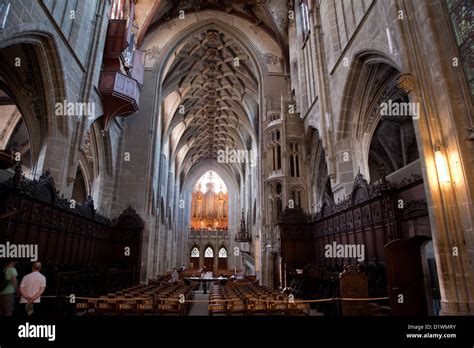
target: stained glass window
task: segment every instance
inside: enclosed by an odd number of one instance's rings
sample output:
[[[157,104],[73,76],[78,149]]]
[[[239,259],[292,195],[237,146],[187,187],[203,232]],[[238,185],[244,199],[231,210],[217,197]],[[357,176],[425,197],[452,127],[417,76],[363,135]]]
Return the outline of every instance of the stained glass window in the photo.
[[[191,251],[191,257],[196,257],[197,259],[200,255],[199,254],[199,249],[196,247],[194,247]]]
[[[210,258],[214,257],[214,253],[212,248],[211,247],[207,247],[209,248],[206,248],[205,252],[205,256],[206,258]]]
[[[474,14],[474,8],[472,0],[446,0],[447,7],[460,56],[460,60],[464,69],[466,79],[470,89],[471,95],[474,99],[474,22],[473,18]]]
[[[227,251],[223,246],[219,251],[219,255],[218,253],[219,258],[227,258]]]

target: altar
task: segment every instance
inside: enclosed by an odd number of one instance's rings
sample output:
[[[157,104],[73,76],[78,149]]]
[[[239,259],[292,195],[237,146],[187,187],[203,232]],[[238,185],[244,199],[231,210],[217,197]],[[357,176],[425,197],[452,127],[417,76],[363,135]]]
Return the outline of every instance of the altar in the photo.
[[[198,282],[203,285],[202,286],[205,294],[207,293],[208,283],[218,282],[222,285],[226,284],[226,282],[230,279],[226,277],[211,278],[191,277],[184,277],[186,278],[182,278],[187,286],[191,282]]]

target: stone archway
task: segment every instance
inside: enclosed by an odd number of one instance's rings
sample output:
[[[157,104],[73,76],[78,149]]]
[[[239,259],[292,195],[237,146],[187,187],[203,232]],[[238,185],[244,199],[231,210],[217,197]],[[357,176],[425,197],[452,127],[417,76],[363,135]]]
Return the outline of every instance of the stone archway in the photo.
[[[66,161],[56,161],[55,158],[67,158],[68,128],[69,119],[65,117],[57,117],[55,113],[57,103],[67,99],[61,60],[56,44],[50,36],[40,33],[31,33],[27,32],[5,40],[0,45],[0,73],[2,77],[0,83],[1,88],[6,91],[10,98],[18,108],[27,129],[29,137],[29,156],[33,176],[39,176],[48,168],[61,189],[66,183],[65,176]]]
[[[452,111],[438,112],[445,107],[438,105],[429,86],[431,83],[423,67],[407,59],[405,66],[410,67],[419,72],[419,83],[412,74],[400,74],[401,70],[386,57],[374,52],[363,52],[356,57],[348,77],[348,84],[344,91],[341,119],[338,131],[338,139],[341,149],[347,148],[339,154],[346,152],[353,154],[346,166],[350,165],[354,174],[358,169],[366,175],[369,173],[368,160],[365,156],[373,132],[377,125],[375,114],[368,112],[363,106],[369,92],[363,86],[370,86],[370,78],[379,76],[376,69],[374,74],[370,74],[371,70],[385,67],[386,77],[384,87],[375,89],[380,95],[375,94],[372,99],[377,102],[381,99],[389,84],[395,82],[397,87],[407,95],[409,103],[416,103],[419,107],[419,118],[413,122],[429,209],[429,215],[434,247],[438,269],[450,270],[451,277],[444,274],[439,276],[442,307],[441,313],[471,313],[473,297],[468,289],[472,288],[472,267],[468,261],[468,247],[460,241],[470,238],[463,232],[472,230],[472,209],[460,208],[469,198],[467,177],[463,169],[461,151],[467,151],[457,144],[447,140],[459,138],[452,125],[456,123]],[[351,189],[350,177],[343,178],[339,172],[337,186],[338,191],[344,193]],[[438,169],[449,172],[451,182],[447,183],[440,182]],[[436,163],[435,155],[439,156],[443,163]],[[453,256],[453,247],[459,252],[458,257]],[[415,49],[409,56],[419,56]],[[456,271],[463,276],[453,276]],[[439,118],[445,114],[451,116]]]
[[[158,112],[161,118],[160,126],[160,149],[170,169],[177,176],[175,197],[184,202],[182,209],[177,209],[176,226],[179,234],[177,257],[184,257],[190,245],[186,242],[190,209],[188,194],[192,188],[189,183],[196,180],[196,173],[200,171],[215,170],[225,181],[230,194],[229,207],[230,247],[235,244],[232,237],[237,230],[240,219],[240,212],[243,208],[247,217],[252,217],[252,202],[256,202],[256,212],[259,202],[259,193],[251,188],[260,180],[257,176],[260,163],[233,163],[219,160],[218,152],[244,151],[250,153],[258,151],[258,124],[263,113],[262,92],[263,87],[262,60],[250,40],[247,42],[236,35],[236,30],[228,24],[216,19],[207,19],[191,25],[187,29],[180,32],[161,49],[161,53],[155,57],[151,45],[153,34],[145,42],[146,59],[155,58],[153,65],[154,71],[158,71],[156,85]],[[240,262],[230,257],[229,264]],[[174,139],[172,147],[168,144],[171,139]]]

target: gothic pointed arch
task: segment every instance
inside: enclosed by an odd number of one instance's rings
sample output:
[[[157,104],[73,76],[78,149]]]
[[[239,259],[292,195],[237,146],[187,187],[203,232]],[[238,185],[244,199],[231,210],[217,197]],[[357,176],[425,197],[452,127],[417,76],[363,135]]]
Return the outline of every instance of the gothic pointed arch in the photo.
[[[72,195],[71,197],[77,202],[81,203],[85,203],[90,193],[90,189],[88,183],[87,176],[84,172],[84,168],[80,163],[77,168],[76,175],[74,181]]]
[[[207,244],[204,249],[203,255],[204,257],[204,267],[205,265],[206,269],[211,270],[214,268],[215,256],[216,256],[215,253],[213,246],[211,244]]]
[[[336,128],[337,140],[341,140],[351,136],[360,137],[364,129],[368,122],[372,121],[364,111],[368,107],[367,103],[377,97],[377,93],[383,93],[387,84],[398,76],[401,69],[396,63],[384,54],[380,52],[372,50],[362,51],[355,55],[350,68],[344,89],[340,111],[341,109],[340,121]]]
[[[228,255],[227,248],[223,245],[219,248],[218,253],[218,269],[221,270],[226,270],[228,266]]]
[[[9,96],[17,106],[27,127],[30,136],[31,158],[33,163],[37,162],[47,137],[60,136],[67,137],[69,121],[68,117],[56,117],[56,104],[67,100],[61,57],[57,46],[56,39],[46,33],[34,32],[23,32],[0,42],[0,86]]]
[[[246,151],[256,147],[256,130],[260,112],[258,108],[261,83],[260,60],[224,23],[208,20],[187,29],[185,33],[179,33],[173,41],[173,50],[178,52],[169,58],[167,52],[172,52],[170,47],[164,47],[160,56],[155,62],[154,67],[166,65],[165,71],[159,79],[161,87],[164,132],[162,142],[167,142],[168,138],[176,139],[170,160],[178,159],[178,171],[188,172],[191,166],[204,158],[217,158],[219,151],[223,152],[227,148]]]

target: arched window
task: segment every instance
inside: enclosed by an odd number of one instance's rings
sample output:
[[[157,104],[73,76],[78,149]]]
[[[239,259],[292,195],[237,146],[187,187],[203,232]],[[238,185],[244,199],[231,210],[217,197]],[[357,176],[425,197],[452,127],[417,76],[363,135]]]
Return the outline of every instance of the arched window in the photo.
[[[219,249],[218,256],[218,269],[223,270],[227,269],[227,251],[225,247],[223,246]]]
[[[190,254],[190,269],[198,269],[199,267],[199,262],[200,252],[199,250],[196,246],[192,248]]]
[[[290,143],[289,145],[289,149],[288,149],[290,156],[290,173],[291,177],[300,177],[300,170],[299,151],[299,147],[297,143]]]
[[[205,249],[204,256],[204,265],[208,271],[214,268],[214,253],[213,249],[209,246]]]
[[[218,257],[221,258],[227,258],[227,249],[226,251],[225,247],[221,247],[220,251],[219,249]]]
[[[472,98],[474,98],[474,65],[472,57],[472,38],[474,34],[474,24],[472,20],[472,16],[474,9],[473,1],[463,0],[447,0],[446,2],[457,46],[461,57],[461,61],[465,74],[467,82],[470,88]]]
[[[281,149],[280,144],[277,144],[276,147],[276,153],[277,159],[276,168],[277,170],[281,170]]]
[[[207,247],[204,254],[205,258],[213,258],[214,256],[214,252],[212,248],[211,247]]]
[[[199,258],[200,255],[199,250],[197,247],[194,247],[191,251],[191,257],[194,258]]]
[[[298,189],[291,192],[291,198],[293,202],[295,208],[301,208],[303,200],[303,193],[301,189]]]
[[[268,150],[270,154],[269,157],[269,164],[272,171],[282,170],[281,169],[281,138],[280,131],[278,130],[274,130],[269,133],[269,137]]]

